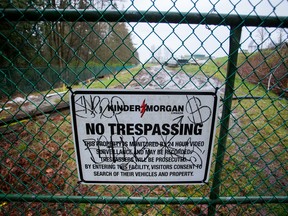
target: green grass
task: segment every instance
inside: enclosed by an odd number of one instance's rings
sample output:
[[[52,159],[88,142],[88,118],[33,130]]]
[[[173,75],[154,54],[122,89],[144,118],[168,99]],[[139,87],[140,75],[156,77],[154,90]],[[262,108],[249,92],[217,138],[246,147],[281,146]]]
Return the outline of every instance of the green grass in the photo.
[[[275,196],[279,195],[286,196],[285,184],[281,187],[287,177],[288,163],[287,148],[288,142],[287,129],[288,105],[287,100],[280,100],[274,93],[268,92],[260,86],[242,80],[240,76],[236,74],[235,85],[235,96],[263,97],[266,99],[233,100],[232,107],[233,113],[225,155],[220,196]],[[3,185],[3,190],[12,185],[14,190],[21,192],[23,185],[29,189],[28,193],[58,194],[103,197],[101,196],[154,197],[205,197],[209,196],[213,175],[208,185],[152,186],[142,185],[138,186],[126,185],[128,186],[86,185],[78,184],[77,179],[76,165],[71,132],[70,118],[67,114],[51,116],[45,121],[41,119],[25,122],[23,131],[15,134],[18,140],[14,143],[9,142],[9,137],[3,141],[4,148],[0,149],[5,157],[2,172],[8,176]],[[203,205],[132,205],[77,204],[65,204],[66,211],[71,214],[96,214],[103,211],[109,214],[125,215],[130,214],[156,214],[171,215],[179,213],[185,215],[191,213],[199,214],[207,211],[207,206]],[[198,66],[188,65],[174,70],[183,71],[191,76],[204,75],[208,78],[215,78],[225,83],[227,56],[209,61],[206,65]],[[120,73],[99,79],[84,86],[86,88],[126,88],[137,74],[150,65],[136,67]],[[224,214],[255,215],[260,208],[265,209],[266,213],[282,215],[288,207],[284,204],[276,205],[236,205],[220,206],[217,210],[219,214]],[[211,174],[214,174],[215,155],[214,154]],[[71,89],[82,88],[82,85],[74,85]],[[51,168],[59,173],[52,176]],[[2,207],[9,209],[10,203]],[[63,89],[56,89],[53,91],[63,91]],[[58,209],[56,205],[51,207]]]
[[[234,88],[234,97],[250,97],[250,99],[240,100],[233,100],[232,107],[233,112],[231,126],[227,143],[227,151],[224,158],[224,168],[222,176],[224,186],[221,191],[221,196],[267,196],[286,195],[281,186],[286,178],[286,174],[288,157],[286,153],[288,142],[287,129],[288,105],[287,100],[280,100],[278,96],[272,92],[268,92],[263,88],[261,84],[252,84],[242,79],[239,74],[236,74]],[[223,57],[209,61],[203,66],[189,65],[172,69],[177,72],[183,71],[191,76],[204,76],[217,79],[225,84],[228,57]],[[209,193],[209,187],[186,187],[178,186],[170,190],[169,196],[187,196],[187,191],[194,196],[207,196]],[[112,86],[117,85],[121,82],[125,88],[133,78],[134,73],[123,73],[110,78],[106,83],[102,83],[102,87]],[[244,206],[235,207],[235,211],[251,214],[258,212],[259,206],[250,207],[245,210]],[[274,207],[271,211],[281,214],[283,207],[279,206],[280,208]],[[239,55],[239,65],[243,63],[245,56]],[[266,211],[270,211],[270,205],[266,207]],[[256,97],[261,97],[264,99],[253,99]],[[278,179],[273,177],[273,175],[278,176]]]
[[[181,68],[176,68],[176,70],[180,70],[181,69],[188,74],[192,76],[203,75],[210,78],[215,78],[223,82],[225,81],[226,65],[228,58],[226,57],[222,57],[220,58],[208,60],[206,64],[200,65],[185,65]]]
[[[72,86],[72,89],[74,89],[86,87],[92,89],[114,88],[117,87],[121,88],[125,88],[133,79],[134,76],[145,67],[139,65],[134,68],[126,70],[123,70],[115,74],[113,74],[106,76],[102,78],[96,78],[93,82],[89,83],[86,84],[86,86],[80,85],[76,85]]]
[[[287,189],[283,191],[283,187],[287,182],[283,179],[287,179],[288,161],[287,149],[288,147],[288,121],[288,104],[287,100],[279,98],[276,94],[263,88],[261,84],[254,84],[242,79],[240,75],[236,73],[234,88],[234,97],[247,97],[250,99],[238,100],[233,100],[231,111],[233,111],[227,144],[227,149],[224,159],[224,168],[222,176],[223,182],[223,186],[221,192],[221,196],[256,196],[260,195],[265,196],[283,196],[287,195]],[[180,68],[185,72],[192,76],[204,75],[208,78],[216,78],[225,84],[225,80],[227,65],[227,57],[223,57],[215,60],[211,60],[206,64],[202,66],[194,66],[188,65]],[[275,207],[271,212],[281,215],[283,211],[283,206]],[[245,59],[245,55],[239,55],[239,65],[241,65]],[[272,205],[268,205],[267,212]]]

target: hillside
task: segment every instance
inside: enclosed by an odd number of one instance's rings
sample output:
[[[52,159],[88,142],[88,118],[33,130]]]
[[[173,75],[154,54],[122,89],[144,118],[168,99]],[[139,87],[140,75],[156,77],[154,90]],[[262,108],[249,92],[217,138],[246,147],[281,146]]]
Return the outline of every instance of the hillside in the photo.
[[[262,50],[258,52],[247,57],[247,60],[241,66],[239,69],[239,73],[242,79],[248,80],[250,82],[254,84],[261,83],[265,89],[274,91],[274,92],[283,97],[288,97],[288,46],[287,42],[274,47],[273,49],[268,49]]]

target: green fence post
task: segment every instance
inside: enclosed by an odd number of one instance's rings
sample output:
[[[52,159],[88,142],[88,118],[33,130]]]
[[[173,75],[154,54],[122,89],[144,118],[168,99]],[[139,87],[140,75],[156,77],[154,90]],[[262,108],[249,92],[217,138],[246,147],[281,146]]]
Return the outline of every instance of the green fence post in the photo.
[[[165,215],[210,214],[247,214],[286,215],[288,204],[287,172],[288,168],[287,147],[288,139],[287,128],[288,104],[286,99],[287,45],[282,34],[287,35],[288,15],[281,12],[278,17],[278,10],[285,1],[271,6],[272,13],[260,16],[254,3],[252,13],[241,15],[237,12],[238,3],[230,3],[233,8],[228,14],[221,14],[222,9],[204,13],[195,5],[184,8],[172,1],[173,6],[167,11],[160,11],[159,5],[152,1],[150,7],[143,10],[134,3],[120,10],[113,4],[116,0],[107,1],[101,6],[93,3],[101,1],[86,1],[82,4],[73,4],[69,1],[60,1],[64,4],[52,4],[47,1],[24,4],[20,1],[10,0],[0,2],[0,196],[0,215],[66,214],[71,215],[95,215],[100,213],[107,215]],[[216,80],[224,68],[228,64],[225,85],[225,90],[216,157],[212,160],[215,169],[209,185],[124,185],[120,184],[110,185],[102,184],[94,185],[78,184],[75,155],[71,128],[71,118],[67,94],[74,89],[96,89],[162,88],[174,86],[182,90],[195,78],[194,87],[204,90],[209,83],[216,87],[209,79],[215,76]],[[175,68],[163,67],[162,57],[174,59],[184,51],[190,59],[201,53],[210,56],[219,51],[227,53],[225,45],[228,39],[218,35],[226,26],[230,29],[228,62],[226,57],[197,65],[183,65]],[[243,45],[243,63],[237,66],[238,51],[241,45],[248,44],[250,39],[252,47],[244,52]],[[261,27],[266,36],[262,42],[254,39]],[[97,98],[91,98],[89,108],[84,110],[94,109]],[[214,49],[207,49],[211,39],[219,46]],[[153,68],[149,63],[155,59],[160,65]],[[99,169],[112,170],[112,167],[101,164]],[[105,154],[112,153],[107,141]],[[139,65],[130,71],[130,64],[134,62]],[[266,91],[261,88],[269,79]],[[175,44],[170,48],[170,39],[175,40]],[[133,43],[132,37],[137,37],[137,44]],[[186,45],[196,42],[192,49]],[[253,76],[260,82],[254,85]],[[271,91],[276,89],[282,92],[275,94]],[[240,45],[242,27],[244,36]],[[242,77],[243,82],[236,76],[236,72]],[[230,122],[230,117],[235,117],[235,122]],[[269,42],[269,46],[262,46],[264,42]],[[142,50],[145,58],[141,62]],[[231,133],[234,124],[237,128]],[[93,162],[88,166],[98,165]],[[183,84],[176,82],[178,78]],[[152,38],[154,44],[149,44]]]
[[[240,26],[231,26],[230,32],[229,43],[229,52],[226,78],[225,91],[223,102],[223,107],[221,121],[220,132],[218,142],[218,147],[217,151],[215,169],[213,178],[213,182],[210,194],[210,198],[213,200],[218,199],[221,181],[221,173],[223,166],[224,155],[226,150],[227,137],[229,130],[229,122],[231,111],[231,107],[233,98],[235,77],[237,70],[237,65],[238,51],[240,47],[240,42],[242,27]],[[208,215],[215,215],[216,211],[216,204],[209,205]]]

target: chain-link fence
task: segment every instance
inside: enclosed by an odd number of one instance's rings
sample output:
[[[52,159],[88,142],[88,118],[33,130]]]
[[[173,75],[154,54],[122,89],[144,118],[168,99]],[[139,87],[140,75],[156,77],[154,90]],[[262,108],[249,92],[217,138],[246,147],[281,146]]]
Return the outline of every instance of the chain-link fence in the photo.
[[[288,86],[288,47],[287,38],[288,32],[287,1],[180,1],[82,1],[10,1],[0,1],[0,130],[1,134],[0,143],[0,215],[114,215],[262,215],[286,215],[288,211],[287,184],[288,156],[287,152],[288,138],[288,104],[287,100]],[[221,99],[209,183],[201,185],[85,185],[78,181],[69,107],[68,89],[142,89],[166,89],[219,91]]]

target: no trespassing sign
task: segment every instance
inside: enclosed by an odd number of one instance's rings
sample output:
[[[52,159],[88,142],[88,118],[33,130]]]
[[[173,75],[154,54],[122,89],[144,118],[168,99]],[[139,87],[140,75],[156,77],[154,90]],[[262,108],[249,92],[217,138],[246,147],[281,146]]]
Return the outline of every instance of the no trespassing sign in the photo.
[[[163,91],[95,90],[75,90],[70,95],[71,112],[79,180],[83,183],[112,184],[202,184],[208,182],[215,131],[217,110],[219,97],[216,92],[199,91],[195,92],[185,91]]]

